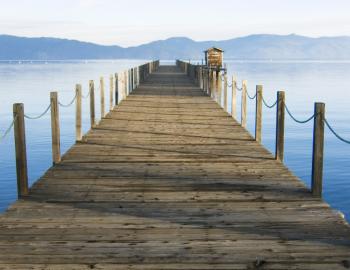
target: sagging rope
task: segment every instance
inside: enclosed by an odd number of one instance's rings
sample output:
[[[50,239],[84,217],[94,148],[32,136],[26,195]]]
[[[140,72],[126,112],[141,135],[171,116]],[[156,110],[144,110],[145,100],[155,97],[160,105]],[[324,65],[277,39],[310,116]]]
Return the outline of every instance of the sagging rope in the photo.
[[[1,136],[0,137],[0,143],[5,139],[10,132],[13,127],[15,122],[17,118],[17,114],[13,119],[11,123],[5,131],[3,135]]]
[[[40,118],[44,116],[49,110],[51,107],[51,103],[44,111],[44,112],[37,116],[30,116],[25,114],[24,117],[31,120],[35,120]]]
[[[340,136],[329,123],[326,118],[325,120],[324,118],[324,121],[326,125],[329,129],[335,136],[337,138],[343,142],[349,144],[350,144],[350,140],[347,140]]]
[[[63,104],[60,102],[58,102],[59,105],[63,107],[69,107],[73,104],[77,97],[77,93],[76,93],[73,99],[67,104]]]
[[[237,87],[237,84],[236,86],[236,90],[241,91],[243,90],[243,85],[241,88]]]
[[[285,103],[285,108],[287,112],[288,115],[296,122],[302,124],[307,123],[313,119],[314,119],[316,115],[314,114],[308,118],[304,120],[299,120],[293,116],[293,115],[290,111],[287,105]]]
[[[295,117],[291,112],[286,104],[285,103],[285,107],[287,114],[291,117],[292,121],[293,119],[296,123],[303,124],[307,123],[316,117],[316,114],[311,115],[311,116],[304,120],[300,120]],[[347,144],[350,144],[350,140],[348,140],[339,135],[329,123],[326,118],[324,121],[326,125],[333,135],[341,141]],[[263,103],[267,108],[271,108],[270,109],[276,106],[277,104],[277,99],[273,104],[269,105],[264,98],[263,96],[262,98]],[[248,98],[252,100],[256,98],[257,94],[253,95],[255,96],[250,96],[248,91],[246,91]],[[235,87],[238,91],[242,91],[243,89],[243,85],[240,89],[236,84]],[[228,87],[232,87],[233,86],[232,84],[228,84]],[[221,79],[223,76],[222,74]]]
[[[254,100],[256,97],[257,95],[256,92],[254,96],[250,96],[248,92],[249,91],[246,91],[246,95],[247,95],[249,99]]]
[[[262,100],[264,104],[266,107],[271,109],[272,108],[276,106],[277,102],[277,100],[271,105],[268,104],[264,98],[263,96],[262,99]]]
[[[85,97],[82,93],[82,98],[85,99],[89,97],[90,95],[90,91],[88,91],[88,93]]]

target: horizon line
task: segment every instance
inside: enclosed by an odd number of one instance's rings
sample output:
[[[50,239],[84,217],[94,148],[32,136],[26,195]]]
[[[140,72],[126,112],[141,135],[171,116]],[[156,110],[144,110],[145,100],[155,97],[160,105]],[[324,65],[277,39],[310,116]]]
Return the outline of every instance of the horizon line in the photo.
[[[127,46],[123,46],[115,44],[109,45],[85,40],[81,40],[72,38],[59,37],[49,36],[25,36],[10,34],[0,34],[0,36],[6,36],[19,38],[36,39],[54,39],[72,41],[85,43],[108,47],[119,47],[125,49],[136,47],[149,44],[156,42],[162,41],[166,41],[172,39],[179,39],[181,38],[190,40],[198,43],[203,42],[223,42],[236,39],[246,38],[254,36],[276,36],[281,37],[294,36],[308,38],[312,39],[333,38],[350,38],[350,35],[324,36],[326,35],[318,36],[310,36],[302,35],[294,33],[286,34],[280,34],[262,33],[258,34],[252,34],[234,37],[232,38],[216,40],[212,40],[208,39],[204,40],[197,40],[187,36],[172,36],[162,39],[155,39],[155,40],[143,43],[139,43],[138,45]]]

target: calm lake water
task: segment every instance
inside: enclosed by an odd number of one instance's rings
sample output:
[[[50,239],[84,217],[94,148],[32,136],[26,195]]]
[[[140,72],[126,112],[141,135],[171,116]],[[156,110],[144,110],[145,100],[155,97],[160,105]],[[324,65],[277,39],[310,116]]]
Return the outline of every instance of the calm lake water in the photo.
[[[264,86],[264,96],[268,103],[272,104],[276,98],[276,91],[285,89],[287,106],[297,118],[303,120],[313,114],[313,103],[317,101],[326,102],[326,117],[338,132],[346,138],[350,140],[350,109],[349,105],[350,91],[350,62],[278,62],[228,61],[228,77],[234,73],[238,80],[240,87],[242,78],[248,80],[248,90],[251,96],[255,91],[255,85],[260,84]],[[104,75],[106,83],[110,74],[144,63],[144,60],[112,60],[108,61],[21,62],[0,62],[0,135],[12,121],[12,103],[21,102],[25,104],[25,113],[34,116],[39,114],[49,105],[49,91],[59,91],[59,100],[63,103],[68,103],[74,96],[74,88],[76,83],[81,83],[83,87],[83,93],[87,95],[88,87],[88,80],[95,79],[95,89],[98,90],[99,77]],[[350,221],[350,146],[338,140],[326,128],[325,141],[324,187],[325,200],[345,214]],[[301,124],[296,123],[286,114],[285,141],[285,164],[310,187],[311,167],[312,135],[313,123]],[[51,166],[51,145],[50,114],[38,120],[26,120],[29,178],[31,184]],[[16,183],[13,132],[0,144],[0,212],[5,210],[16,198]],[[69,108],[60,108],[61,132],[61,148],[64,153],[74,142],[74,105]],[[275,130],[275,109],[263,107],[263,143],[270,151],[274,152]],[[248,129],[254,135],[254,121],[255,105],[254,101],[248,99]],[[83,127],[84,133],[89,129],[88,108],[88,100],[83,100]],[[238,97],[238,119],[240,119],[240,102]],[[99,100],[99,91],[96,91],[96,99]],[[97,116],[99,117],[99,107],[96,107]],[[165,64],[173,63],[164,61]]]

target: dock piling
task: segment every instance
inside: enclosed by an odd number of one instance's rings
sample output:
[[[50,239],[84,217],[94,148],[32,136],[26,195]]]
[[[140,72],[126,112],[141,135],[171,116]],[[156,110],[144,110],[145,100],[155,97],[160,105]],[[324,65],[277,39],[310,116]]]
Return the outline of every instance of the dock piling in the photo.
[[[104,82],[104,78],[102,77],[100,77],[100,101],[101,105],[100,103],[101,109],[101,120],[105,115],[105,95]]]
[[[114,102],[113,98],[114,92],[113,94],[114,86],[114,79],[112,74],[111,73],[109,80],[110,83],[109,84],[110,88],[109,86],[109,109],[112,110],[113,108],[113,100]]]
[[[247,81],[245,80],[243,80],[242,83],[241,107],[241,126],[245,128],[247,124]]]
[[[236,94],[237,90],[236,89],[237,85],[236,80],[234,76],[232,76],[232,88],[231,105],[231,115],[235,120],[237,117],[237,112],[236,105],[237,107],[236,103],[237,104],[236,98],[237,100]]]
[[[57,92],[51,92],[50,95],[51,115],[51,124],[52,144],[52,154],[53,164],[57,164],[61,161],[60,146],[60,132],[59,117],[58,96]]]
[[[323,171],[323,163],[324,141],[324,130],[325,108],[325,103],[315,103],[314,110],[314,121],[313,140],[313,144],[312,167],[312,194],[316,197],[322,197],[322,193]]]
[[[80,84],[76,84],[75,90],[76,92],[76,132],[76,141],[81,141],[82,139],[82,88]]]
[[[91,128],[94,128],[96,124],[95,121],[95,101],[94,86],[94,82],[95,81],[91,80],[89,82],[90,103],[90,122]]]
[[[228,94],[227,92],[228,90],[227,75],[225,71],[224,78],[224,102],[223,100],[224,104],[224,109],[226,113],[228,111],[227,107],[228,109]]]
[[[276,160],[283,162],[284,156],[284,132],[285,112],[285,92],[283,91],[278,91],[277,94],[277,102],[276,123],[276,141],[275,156]]]
[[[261,143],[262,135],[262,104],[263,90],[263,86],[261,85],[257,85],[256,88],[256,109],[255,128],[255,140],[260,143]]]
[[[16,157],[16,164],[17,182],[17,186],[18,198],[22,198],[24,196],[28,195],[28,172],[27,165],[26,142],[25,130],[24,111],[24,105],[21,103],[16,103],[13,105],[14,129],[15,153]]]
[[[115,73],[115,80],[114,78],[115,82],[115,86],[114,88],[115,94],[114,92],[115,98],[115,105],[118,105],[119,99],[119,82],[118,73]],[[112,100],[113,98],[113,78],[112,76],[112,81],[111,85],[112,83],[111,89],[112,87]],[[113,109],[113,104],[112,106]],[[113,101],[111,102],[113,103]]]

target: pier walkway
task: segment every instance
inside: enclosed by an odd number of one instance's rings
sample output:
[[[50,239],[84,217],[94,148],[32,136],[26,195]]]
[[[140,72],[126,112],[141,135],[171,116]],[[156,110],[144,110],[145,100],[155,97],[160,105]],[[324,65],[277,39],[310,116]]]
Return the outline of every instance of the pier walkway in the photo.
[[[49,169],[32,187],[28,196],[14,203],[7,212],[0,216],[0,269],[150,269],[328,269],[350,269],[350,228],[342,217],[321,199],[313,197],[309,189],[265,148],[253,139],[249,133],[175,66],[162,66],[117,106],[64,155],[61,162]]]

